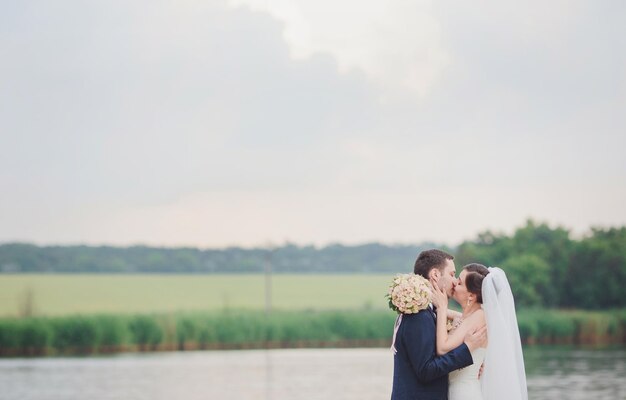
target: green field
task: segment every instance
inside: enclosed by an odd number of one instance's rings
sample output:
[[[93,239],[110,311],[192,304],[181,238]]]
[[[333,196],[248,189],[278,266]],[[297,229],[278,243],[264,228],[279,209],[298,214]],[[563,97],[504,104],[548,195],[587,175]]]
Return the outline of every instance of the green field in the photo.
[[[17,316],[29,296],[32,300],[35,315],[53,315],[115,313],[141,313],[204,310],[245,309],[263,309],[265,305],[265,277],[261,275],[46,275],[20,274],[16,275],[0,275],[0,316]],[[272,280],[272,304],[275,309],[290,310],[312,309],[317,310],[346,309],[387,309],[387,302],[384,297],[392,275],[273,275]]]

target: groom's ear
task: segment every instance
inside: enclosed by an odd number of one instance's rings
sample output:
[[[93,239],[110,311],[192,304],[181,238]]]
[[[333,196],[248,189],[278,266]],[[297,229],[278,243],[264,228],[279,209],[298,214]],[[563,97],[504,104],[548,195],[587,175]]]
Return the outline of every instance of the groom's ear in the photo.
[[[429,273],[429,278],[432,279],[438,279],[439,277],[439,270],[437,268],[433,268]]]

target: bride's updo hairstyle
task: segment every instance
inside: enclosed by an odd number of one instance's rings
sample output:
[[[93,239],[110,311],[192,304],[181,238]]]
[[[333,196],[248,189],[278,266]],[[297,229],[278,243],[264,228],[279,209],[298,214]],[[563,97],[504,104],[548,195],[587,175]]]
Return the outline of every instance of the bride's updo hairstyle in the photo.
[[[482,282],[485,277],[489,272],[488,268],[481,264],[476,263],[472,263],[463,267],[464,270],[467,271],[465,278],[465,284],[469,292],[475,294],[477,297],[477,302],[482,305]]]

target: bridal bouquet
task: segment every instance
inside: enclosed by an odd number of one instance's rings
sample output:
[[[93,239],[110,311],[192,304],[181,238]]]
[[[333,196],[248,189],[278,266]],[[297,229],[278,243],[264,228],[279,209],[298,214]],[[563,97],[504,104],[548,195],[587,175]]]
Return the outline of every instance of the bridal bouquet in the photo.
[[[393,280],[389,288],[388,294],[386,296],[389,301],[389,306],[392,310],[402,314],[412,314],[417,313],[422,310],[426,309],[431,301],[432,291],[430,282],[421,276],[413,274],[399,274]]]

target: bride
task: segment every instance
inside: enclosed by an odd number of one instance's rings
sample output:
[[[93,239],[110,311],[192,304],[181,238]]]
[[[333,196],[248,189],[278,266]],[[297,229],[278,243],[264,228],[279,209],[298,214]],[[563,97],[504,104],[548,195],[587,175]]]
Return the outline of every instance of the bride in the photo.
[[[452,298],[462,306],[462,312],[448,310],[448,296],[434,284],[433,304],[437,307],[437,331],[436,348],[438,356],[444,354],[460,345],[463,341],[466,333],[481,327],[487,323],[489,342],[486,348],[478,348],[472,352],[473,365],[449,373],[449,400],[527,400],[527,388],[521,346],[512,293],[504,271],[498,268],[487,268],[483,265],[474,263],[466,265],[461,272],[453,290]],[[481,366],[485,367],[480,374]]]

